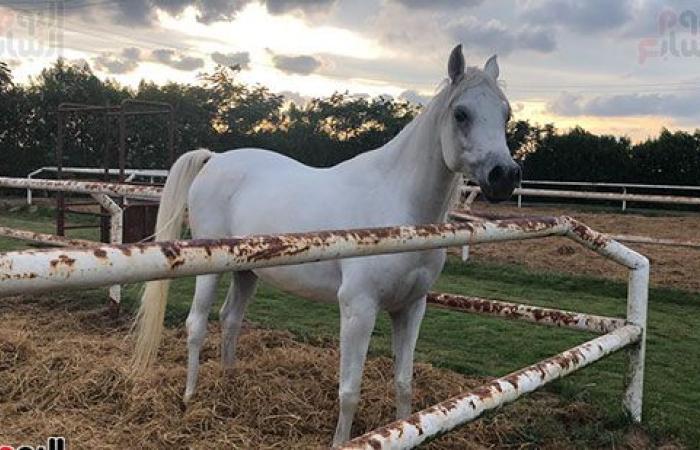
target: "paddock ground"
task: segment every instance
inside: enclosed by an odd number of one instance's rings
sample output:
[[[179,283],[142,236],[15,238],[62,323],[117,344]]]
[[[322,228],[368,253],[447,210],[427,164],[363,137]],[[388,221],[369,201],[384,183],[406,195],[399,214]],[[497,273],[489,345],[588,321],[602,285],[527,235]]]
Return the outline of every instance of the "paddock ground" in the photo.
[[[185,408],[180,401],[185,378],[185,338],[182,328],[167,330],[158,365],[138,383],[130,380],[127,369],[132,345],[127,336],[128,318],[115,320],[94,309],[86,309],[85,293],[55,297],[13,298],[0,303],[4,327],[0,332],[0,411],[1,416],[0,443],[40,443],[48,436],[65,435],[73,448],[325,448],[332,436],[336,415],[338,353],[334,342],[300,343],[287,332],[247,327],[242,335],[239,350],[240,363],[232,376],[221,374],[218,362],[219,327],[210,325],[210,338],[203,352],[199,390],[193,402]],[[532,447],[551,449],[575,448],[583,444],[576,430],[585,427],[595,427],[603,419],[601,411],[587,403],[565,401],[553,393],[541,392],[518,402],[431,443],[426,449],[466,449]],[[368,430],[393,420],[391,361],[384,357],[370,358],[365,371],[361,405],[355,426],[356,431]],[[422,408],[488,381],[484,378],[469,377],[425,364],[416,365],[415,405]],[[645,448],[651,443],[643,431],[631,429],[619,448]],[[536,444],[532,440],[533,428],[538,430]],[[604,433],[597,444],[606,445]]]
[[[180,403],[185,376],[184,319],[192,297],[193,279],[176,280],[167,316],[169,326],[160,362],[145,380],[133,384],[126,372],[132,342],[126,339],[128,316],[138,296],[138,285],[125,288],[125,314],[119,322],[110,321],[99,313],[106,292],[97,290],[2,300],[0,308],[0,443],[38,443],[49,434],[66,433],[76,447],[215,448],[228,445],[237,448],[323,448],[332,436],[336,413],[338,308],[304,301],[262,285],[247,314],[250,321],[240,351],[241,363],[233,378],[221,378],[217,360],[218,330],[214,319],[206,348],[199,395],[186,411]],[[651,290],[644,428],[633,427],[620,414],[619,406],[625,357],[619,353],[555,384],[533,396],[506,407],[432,444],[432,448],[700,448],[699,380],[700,298],[697,290],[655,282]],[[492,318],[429,309],[422,327],[417,353],[415,408],[430,405],[462,390],[537,361],[586,340],[585,334]],[[624,315],[625,305],[624,273],[582,267],[583,276],[563,266],[572,256],[560,255],[556,245],[579,247],[568,240],[545,242],[528,252],[517,248],[537,241],[514,243],[512,249],[489,257],[487,245],[473,247],[469,265],[452,258],[439,280],[436,290],[609,315]],[[356,433],[390,421],[393,417],[389,327],[386,318],[380,317],[373,338]],[[52,232],[51,210],[0,209],[0,225]],[[657,223],[656,228],[686,230],[693,226],[675,225],[676,217],[643,216],[633,221],[621,214],[621,224]],[[601,213],[569,213],[599,229],[608,222],[594,222]],[[28,247],[24,243],[0,238],[0,251]],[[510,212],[555,214],[562,210],[514,209]],[[603,258],[593,254],[582,260],[594,268]],[[682,263],[691,262],[695,250],[683,249]],[[77,230],[76,237],[92,239],[92,230]],[[526,263],[530,252],[541,265]],[[694,276],[692,271],[686,271],[685,283]],[[222,283],[218,296],[221,301],[225,287]],[[549,264],[558,254],[561,263]],[[629,234],[644,234],[638,227]]]
[[[578,207],[526,206],[520,209],[510,205],[491,205],[478,201],[472,210],[477,213],[481,212],[520,215],[569,215],[598,231],[611,234],[635,235],[678,240],[700,242],[700,213],[683,213],[664,210],[663,215],[637,212],[623,214],[618,211],[582,209]],[[492,244],[482,244],[472,247],[470,254],[476,261],[482,261],[519,264],[531,268],[574,274],[582,274],[625,281],[628,273],[626,269],[565,238],[549,238],[526,241],[515,241]],[[700,248],[676,247],[624,242],[625,245],[636,250],[651,259],[651,284],[700,292]]]

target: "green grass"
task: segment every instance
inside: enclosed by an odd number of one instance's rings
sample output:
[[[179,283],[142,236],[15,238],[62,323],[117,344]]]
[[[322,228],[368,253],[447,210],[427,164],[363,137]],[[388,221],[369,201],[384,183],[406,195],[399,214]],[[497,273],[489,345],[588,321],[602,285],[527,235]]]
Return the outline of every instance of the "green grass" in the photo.
[[[656,438],[678,437],[692,448],[700,448],[700,408],[700,332],[700,294],[665,288],[651,288],[650,302],[644,420],[646,429]],[[417,350],[417,359],[467,374],[482,376],[497,376],[530,364],[587,340],[593,335],[569,330],[545,327],[483,316],[429,309],[423,324]],[[450,260],[434,290],[507,300],[598,314],[624,316],[626,300],[626,285],[620,282],[529,270],[517,265],[488,264]],[[260,326],[290,330],[301,340],[313,342],[337,338],[339,328],[337,307],[305,301],[262,284],[248,311],[248,319]],[[572,376],[556,382],[547,389],[573,400],[583,400],[599,405],[607,412],[603,432],[612,434],[616,443],[629,428],[620,406],[625,358],[624,353],[618,353]],[[175,280],[166,319],[171,326],[182,326],[188,310],[193,289],[193,278]],[[378,322],[370,350],[372,354],[388,355],[390,347],[390,330],[387,318],[383,315]],[[10,220],[0,212],[0,225],[22,226],[43,221],[38,217],[16,217]],[[125,306],[132,309],[136,301],[138,286],[129,286],[126,290]],[[0,249],[16,248],[17,243],[0,238]],[[594,434],[602,431],[585,428],[580,433],[589,433],[591,443],[599,442]],[[223,300],[228,277],[222,277],[218,301]],[[216,308],[210,316],[216,319]]]
[[[700,369],[700,294],[662,288],[651,288],[645,400],[645,428],[658,438],[677,436],[690,445],[700,442],[700,411],[696,407],[700,402],[700,380],[697,376]],[[422,326],[416,359],[470,375],[493,376],[505,374],[582,343],[594,335],[576,331],[547,327],[483,316],[464,314],[429,308]],[[624,317],[626,302],[626,285],[620,282],[528,270],[516,265],[462,263],[456,260],[450,260],[434,290],[507,300],[598,314]],[[247,319],[261,326],[291,330],[299,339],[311,342],[337,338],[339,326],[337,307],[303,300],[262,284],[248,311]],[[573,400],[585,400],[604,407],[619,433],[623,433],[627,424],[620,404],[626,355],[618,353],[580,372],[555,383],[548,389]],[[181,326],[187,314],[193,289],[193,279],[179,279],[173,285],[167,319],[171,325]],[[371,347],[371,354],[388,355],[390,350],[390,328],[386,315],[378,320]],[[223,280],[219,289],[219,305],[224,296],[227,280]],[[134,302],[136,289],[131,287],[126,301]],[[218,312],[213,310],[210,318],[215,319]]]
[[[25,206],[12,208],[11,210],[5,209],[0,209],[0,226],[8,227],[23,230],[52,234],[56,234],[54,211],[44,208],[29,208]],[[67,235],[71,238],[93,240],[99,240],[99,229],[96,228],[92,229],[84,229],[68,230]],[[37,247],[36,244],[9,239],[2,238],[0,241],[0,251],[4,251],[23,248]],[[98,218],[82,215],[68,214],[66,217],[67,222],[73,224],[98,224]]]

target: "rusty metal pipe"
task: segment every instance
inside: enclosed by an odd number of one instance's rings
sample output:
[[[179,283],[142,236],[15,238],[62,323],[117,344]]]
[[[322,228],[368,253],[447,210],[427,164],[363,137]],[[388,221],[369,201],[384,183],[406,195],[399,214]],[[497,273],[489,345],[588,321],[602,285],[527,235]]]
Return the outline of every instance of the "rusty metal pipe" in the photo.
[[[624,382],[625,386],[625,391],[623,399],[623,406],[634,422],[641,423],[642,418],[643,388],[645,361],[648,303],[649,279],[650,267],[648,262],[630,271],[627,298],[627,322],[637,326],[641,329],[641,338],[629,351],[626,377]]]
[[[404,420],[399,420],[354,439],[339,448],[346,450],[361,450],[406,449],[414,448],[424,442],[445,433],[478,417],[485,412],[499,407],[590,364],[618,350],[640,341],[642,337],[642,329],[635,325],[627,325],[545,360],[497,379],[490,383],[465,393],[456,396],[414,414]]]
[[[444,293],[430,292],[427,298],[428,304],[435,307],[456,311],[491,315],[540,324],[573,329],[598,333],[608,333],[627,324],[625,319],[580,313],[507,302],[495,300]]]
[[[0,254],[0,295],[78,287],[91,287],[194,275],[241,270],[351,257],[421,250],[458,245],[468,242],[486,242],[518,238],[522,239],[565,234],[567,230],[567,220],[548,218],[523,224],[517,223],[449,224],[288,234],[272,236],[255,236],[215,240],[198,240],[119,245],[105,245],[92,249],[75,249],[23,251]]]
[[[638,342],[630,353],[624,405],[634,421],[641,422],[644,364],[644,332],[646,321],[649,271],[649,263],[646,258],[621,244],[569,217],[518,218],[490,221],[479,220],[461,223],[315,232],[246,237],[214,240],[175,241],[125,245],[104,245],[88,249],[32,250],[0,254],[0,295],[49,291],[57,289],[95,287],[158,279],[243,270],[343,258],[415,251],[488,242],[558,236],[565,236],[631,269],[628,293],[627,325],[572,351],[582,357],[584,364],[565,359],[571,367],[584,365],[632,342]],[[554,378],[571,372],[567,366],[553,369]],[[592,343],[598,343],[599,353],[586,358],[585,351],[596,351]],[[449,425],[449,429],[469,419],[458,415],[460,420]],[[444,425],[435,425],[435,433],[445,431]],[[481,409],[475,408],[470,417],[476,417],[485,407]],[[489,407],[514,399],[509,397]],[[628,342],[620,343],[626,335]]]
[[[0,236],[6,237],[19,240],[35,242],[48,245],[67,247],[93,247],[99,245],[99,242],[79,239],[66,238],[66,237],[31,231],[16,229],[8,227],[0,226]]]
[[[423,250],[477,243],[565,235],[633,269],[645,258],[568,217],[547,217],[488,222],[410,226],[368,229],[329,231],[210,240],[179,241],[121,245],[105,245],[92,249],[79,249],[20,251],[0,254],[0,295],[45,291],[62,288],[91,287],[177,277],[242,270],[343,258]]]
[[[92,197],[96,199],[100,204],[104,208],[110,213],[110,243],[115,244],[122,244],[123,240],[123,209],[113,200],[108,196],[104,194],[92,194]],[[114,285],[109,288],[109,293],[110,301],[118,305],[121,300],[121,285]]]
[[[159,199],[161,194],[162,189],[158,187],[143,185],[134,185],[119,183],[114,183],[68,180],[36,179],[0,177],[0,187],[8,188],[27,189],[36,189],[63,192],[69,192],[87,194],[103,194],[118,197],[122,196],[132,198]]]

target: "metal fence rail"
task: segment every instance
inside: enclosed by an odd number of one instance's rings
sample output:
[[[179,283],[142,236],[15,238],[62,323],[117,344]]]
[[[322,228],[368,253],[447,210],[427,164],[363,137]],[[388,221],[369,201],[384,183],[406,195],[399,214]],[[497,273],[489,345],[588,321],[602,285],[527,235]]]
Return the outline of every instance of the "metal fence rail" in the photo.
[[[90,247],[29,250],[0,253],[0,296],[51,291],[59,289],[111,286],[125,283],[284,265],[493,242],[557,236],[567,237],[630,269],[626,319],[615,318],[446,294],[430,294],[428,300],[431,305],[467,312],[475,312],[531,322],[595,332],[605,334],[572,349],[412,415],[407,420],[395,422],[351,441],[344,448],[358,449],[411,448],[469,421],[486,411],[513,400],[623,348],[629,348],[628,372],[623,400],[624,407],[635,421],[641,422],[649,267],[648,259],[629,248],[569,217],[539,217],[488,219],[466,215],[459,223],[237,237],[227,239],[160,242],[140,244],[96,244]],[[104,206],[114,209],[113,215],[122,216],[107,195],[159,199],[160,188],[109,183],[96,183],[61,180],[32,180],[0,177],[0,187],[28,188],[78,192],[95,196]],[[119,218],[113,216],[112,227],[119,228]]]
[[[648,203],[674,204],[695,205],[700,205],[700,197],[661,195],[637,194],[606,192],[594,192],[548,189],[520,188],[516,188],[512,194],[518,196],[518,205],[521,206],[523,196],[542,197],[565,198],[620,201],[625,202],[622,209],[626,210],[626,202],[630,201]],[[462,189],[466,192],[472,192],[481,193],[479,186],[463,186]]]
[[[152,185],[156,178],[165,180],[168,174],[169,170],[147,169],[125,169],[123,173],[127,176],[124,182],[131,182],[137,177],[149,179]],[[117,176],[121,173],[120,169],[110,169],[87,167],[61,167],[60,171],[65,174],[94,175],[103,175],[106,173],[110,176]],[[60,168],[54,166],[46,166],[35,170],[27,175],[27,179],[32,179],[45,172],[58,173]],[[27,204],[31,205],[33,201],[33,193],[31,188],[27,188]]]
[[[632,269],[647,264],[644,257],[569,217],[562,216],[461,223],[313,232],[231,238],[115,245],[102,245],[94,249],[49,249],[12,252],[0,254],[0,267],[6,268],[0,276],[0,295],[27,292],[37,292],[59,288],[95,286],[241,270],[343,258],[413,251],[498,241],[536,238],[550,236],[566,236]]]
[[[496,300],[442,293],[430,293],[426,299],[429,306],[468,313],[475,313],[525,321],[537,324],[568,328],[597,333],[608,333],[627,324],[624,319],[587,314],[513,303]]]
[[[628,183],[594,182],[564,181],[538,180],[522,180],[521,184],[540,185],[565,186],[600,187],[619,188],[625,189],[629,188],[638,189],[669,190],[696,191],[700,191],[700,186],[682,185],[662,185],[650,184]]]
[[[21,240],[41,243],[47,245],[67,247],[85,247],[99,245],[99,242],[86,240],[69,238],[50,234],[17,229],[1,226],[0,227],[0,236]]]
[[[123,227],[123,208],[109,197],[116,197],[159,200],[163,188],[153,186],[118,183],[64,180],[0,177],[0,188],[9,188],[28,189],[28,193],[33,189],[61,192],[69,192],[89,195],[109,213],[110,225],[110,238],[112,243],[117,244],[122,243]],[[0,227],[0,236],[58,246],[72,246],[87,247],[99,245],[100,243],[54,235],[4,227]],[[121,290],[119,285],[115,285],[110,288],[109,296],[113,305],[119,305],[121,297]],[[31,203],[31,195],[27,199]]]
[[[37,179],[4,177],[0,177],[0,188],[34,189],[61,192],[68,192],[84,194],[103,194],[118,197],[122,197],[146,199],[159,199],[162,189],[158,187],[143,185],[133,185],[121,183],[98,182],[69,180]]]
[[[354,439],[340,448],[344,450],[360,450],[407,449],[416,447],[424,442],[477,418],[484,413],[516,399],[541,387],[591,364],[614,352],[633,344],[638,344],[642,338],[643,332],[639,326],[627,325],[552,357],[497,379],[488,384],[451,398],[414,414],[405,420],[399,420]]]
[[[484,411],[513,400],[555,379],[566,375],[626,346],[631,347],[624,401],[625,408],[636,422],[641,420],[644,364],[646,313],[649,270],[648,259],[569,217],[543,217],[460,223],[256,236],[215,240],[179,241],[123,245],[105,245],[84,249],[79,248],[20,251],[0,254],[0,295],[52,291],[56,289],[105,286],[124,283],[319,261],[341,258],[366,256],[517,239],[528,239],[555,235],[567,237],[629,268],[628,309],[626,325],[619,327],[619,319],[578,316],[578,323],[599,323],[602,331],[616,327],[607,334],[555,357],[497,380],[479,390],[459,396],[350,442],[348,448],[409,448],[473,419]],[[528,314],[509,314],[516,318],[534,318],[539,312]],[[554,310],[548,310],[551,322],[565,323],[566,319],[555,320]],[[513,308],[502,304],[498,308]]]

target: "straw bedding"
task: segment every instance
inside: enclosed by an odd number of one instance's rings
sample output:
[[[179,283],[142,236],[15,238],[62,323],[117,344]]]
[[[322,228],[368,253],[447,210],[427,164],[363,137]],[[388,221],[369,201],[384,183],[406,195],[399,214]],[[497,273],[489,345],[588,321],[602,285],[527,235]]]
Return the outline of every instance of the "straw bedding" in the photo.
[[[289,333],[245,327],[238,348],[239,363],[233,374],[221,374],[218,361],[219,329],[213,322],[203,351],[198,393],[186,409],[181,401],[185,378],[185,334],[183,328],[167,329],[158,363],[143,379],[133,380],[127,375],[132,343],[128,336],[129,318],[111,319],[99,311],[80,309],[80,294],[56,298],[6,299],[0,303],[0,418],[0,443],[41,443],[48,435],[66,435],[70,448],[324,448],[330,441],[335,427],[338,355],[336,342],[299,343]],[[432,442],[427,448],[437,449],[506,448],[569,448],[577,446],[572,430],[601,420],[595,409],[585,403],[566,403],[551,393],[538,393]],[[392,363],[388,358],[369,358],[363,383],[361,406],[354,427],[356,434],[393,421]],[[414,407],[426,407],[487,380],[468,377],[420,363],[416,368]]]

